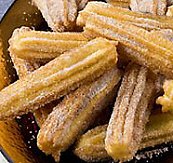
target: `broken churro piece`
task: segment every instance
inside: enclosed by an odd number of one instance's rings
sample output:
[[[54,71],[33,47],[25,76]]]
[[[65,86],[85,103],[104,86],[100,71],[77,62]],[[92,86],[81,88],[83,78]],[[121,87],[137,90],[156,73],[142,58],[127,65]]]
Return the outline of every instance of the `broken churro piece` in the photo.
[[[162,35],[155,34],[146,30],[130,24],[121,22],[114,19],[102,16],[96,15],[93,16],[88,18],[85,28],[85,33],[89,38],[93,38],[93,36],[100,36],[119,41],[120,43],[118,47],[118,51],[120,55],[124,56],[141,65],[148,67],[148,68],[156,73],[160,73],[168,78],[172,78],[173,76],[173,42],[166,38]]]
[[[105,149],[105,142],[104,142],[106,135],[107,125],[102,125],[104,126],[99,126],[92,129],[87,132],[81,136],[77,142],[75,147],[74,152],[79,158],[88,162],[94,162],[98,161],[110,160],[111,158],[107,153]],[[173,115],[170,113],[159,113],[155,114],[151,114],[149,121],[146,126],[145,132],[140,145],[139,150],[142,149],[160,144],[165,143],[172,141],[173,141]]]
[[[76,0],[32,0],[34,4],[35,5],[36,5],[41,12],[44,18],[47,22],[50,28],[51,28],[55,31],[59,31],[61,32],[66,30],[70,30],[74,28],[77,14],[78,6],[77,8]]]
[[[165,82],[163,86],[164,91],[164,95],[159,97],[157,100],[157,103],[162,105],[162,111],[165,112],[169,111],[173,111],[173,80],[169,80],[165,81]]]
[[[137,12],[134,12],[127,9],[126,8],[116,7],[107,3],[101,2],[97,2],[93,1],[95,2],[88,2],[88,3],[84,9],[85,10],[80,11],[80,13],[77,19],[77,24],[80,26],[85,26],[88,17],[92,17],[90,16],[95,15],[103,16],[108,18],[112,18],[115,20],[117,20],[135,25],[149,30],[154,29],[173,29],[173,20],[171,17],[154,15],[141,13]]]
[[[150,112],[151,107],[150,107],[155,90],[155,79],[151,77],[153,76],[146,68],[135,65],[129,65],[126,69],[124,77],[117,96],[113,112],[110,119],[106,135],[105,144],[105,148],[109,155],[115,160],[126,161],[132,159],[135,154],[139,148],[142,138],[145,126],[148,120]]]
[[[48,32],[38,31],[32,30],[26,27],[21,27],[23,28],[15,29],[15,30],[9,42],[10,43],[10,47],[9,49],[10,53],[15,55],[19,58],[28,59],[26,60],[45,59],[52,59],[69,50],[83,45],[87,43],[87,39],[84,37],[82,33],[78,33],[66,32],[62,33],[56,32]]]
[[[53,112],[49,115],[47,119],[42,126],[39,132],[37,141],[38,147],[42,150],[47,154],[52,154],[56,161],[58,161],[60,153],[66,150],[76,139],[80,135],[92,124],[99,113],[114,99],[115,89],[120,79],[120,73],[117,68],[113,68],[113,69],[107,72],[96,81],[85,86],[82,86],[75,91],[66,96],[62,102],[58,106],[54,108]]]
[[[89,42],[85,45],[78,48],[74,49],[69,52],[64,53],[50,62],[31,73],[25,77],[17,81],[4,89],[0,93],[0,120],[2,120],[19,115],[26,113],[29,111],[34,111],[41,107],[50,102],[58,99],[63,96],[67,94],[71,91],[77,88],[81,85],[94,80],[116,65],[117,61],[117,56],[116,47],[112,43],[105,39],[101,38],[97,38]]]
[[[130,3],[130,7],[132,11],[147,13],[150,13],[156,15],[165,15],[165,14],[167,7],[167,0],[131,0]]]

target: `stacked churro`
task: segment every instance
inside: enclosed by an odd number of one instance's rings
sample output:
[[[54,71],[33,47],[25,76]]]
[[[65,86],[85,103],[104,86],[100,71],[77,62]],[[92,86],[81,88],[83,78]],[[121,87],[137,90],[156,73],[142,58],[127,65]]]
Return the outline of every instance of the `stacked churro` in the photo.
[[[113,112],[111,116],[107,130],[105,142],[105,146],[106,150],[110,156],[116,160],[130,160],[134,155],[139,148],[143,133],[145,125],[148,120],[150,112],[150,107],[154,92],[155,92],[155,79],[151,78],[152,74],[145,68],[135,65],[130,64],[125,71],[124,77],[117,96]]]
[[[113,67],[114,67],[117,61],[117,56],[116,47],[112,43],[105,39],[101,38],[98,38],[91,41],[80,47],[65,53],[51,61],[45,65],[31,73],[21,80],[19,80],[14,83],[0,92],[0,119],[5,119],[31,111],[35,111],[40,107],[67,94],[81,85],[85,83],[90,82],[94,80]]]
[[[173,141],[173,117],[171,113],[173,106],[173,19],[171,16],[171,7],[172,1],[160,0],[106,0],[106,2],[100,2],[84,0],[42,0],[32,0],[41,12],[53,32],[38,31],[25,27],[15,29],[9,41],[9,52],[15,68],[19,77],[18,80],[0,91],[0,120],[8,120],[29,112],[33,113],[40,128],[37,139],[37,145],[45,154],[53,156],[56,162],[60,161],[61,154],[68,149],[74,149],[73,152],[80,158],[88,162],[93,162],[113,159],[121,162],[131,160],[139,150],[152,146]],[[0,79],[0,89],[5,86],[3,82],[7,75],[5,69],[4,63],[0,61],[0,66],[1,70]],[[106,125],[98,126],[99,119],[107,119]],[[162,104],[162,111],[157,105]],[[70,148],[73,144],[77,144],[74,147]]]
[[[88,0],[50,0],[52,1],[46,0],[32,0],[34,5],[36,5],[41,12],[43,16],[47,22],[49,26],[50,27],[55,31],[61,31],[70,30],[74,29],[78,10],[80,10],[84,8],[88,1]]]
[[[20,58],[26,59],[28,60],[32,60],[39,59],[37,60],[46,59],[51,59],[55,58],[64,52],[65,52],[71,49],[78,47],[87,43],[87,39],[84,37],[82,33],[73,33],[68,32],[64,33],[52,32],[41,32],[28,29],[30,28],[23,27],[15,30],[11,39],[10,40],[10,46],[11,44],[9,51],[13,54],[14,54]]]
[[[113,68],[113,69],[104,74],[104,75],[94,82],[86,86],[82,86],[72,93],[67,96],[58,106],[54,108],[53,112],[50,114],[40,130],[38,136],[38,147],[46,153],[48,154],[52,154],[56,161],[59,161],[59,157],[60,153],[67,149],[73,143],[77,137],[81,134],[93,123],[99,112],[101,112],[110,102],[114,96],[115,91],[115,87],[118,83],[120,79],[120,73],[117,69]]]
[[[105,16],[105,17],[114,19],[118,21],[129,23],[143,28],[151,30],[152,29],[164,29],[168,28],[173,29],[173,21],[171,17],[163,16],[158,16],[140,13],[131,11],[125,8],[118,7],[102,2],[89,2],[84,9],[85,10],[80,11],[77,20],[77,24],[80,26],[85,26],[87,19],[87,18],[92,16],[93,15]]]
[[[96,15],[93,16],[88,18],[85,28],[86,34],[90,39],[94,36],[100,36],[108,38],[114,40],[118,40],[120,44],[119,45],[119,53],[136,62],[137,63],[148,67],[148,68],[156,73],[159,73],[164,75],[169,78],[171,78],[173,74],[173,57],[172,48],[173,42],[161,35],[154,34],[154,33],[130,24],[121,22],[114,19],[102,16]]]

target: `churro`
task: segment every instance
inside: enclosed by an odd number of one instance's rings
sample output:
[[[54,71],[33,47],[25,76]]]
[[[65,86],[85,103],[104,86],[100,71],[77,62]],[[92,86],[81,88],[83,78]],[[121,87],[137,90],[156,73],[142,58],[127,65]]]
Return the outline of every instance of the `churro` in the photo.
[[[105,149],[105,145],[104,141],[106,137],[106,133],[107,127],[109,125],[102,125],[104,126],[99,126],[92,129],[87,132],[81,136],[77,142],[75,147],[74,152],[78,157],[85,161],[90,162],[109,160],[111,159],[109,155],[107,153]],[[142,149],[160,144],[165,143],[172,141],[173,141],[173,115],[170,113],[158,113],[154,114],[151,114],[149,121],[146,126],[145,132],[140,145],[139,150]]]
[[[42,126],[39,132],[37,142],[38,147],[47,154],[52,154],[56,161],[60,160],[59,159],[60,153],[66,150],[76,139],[80,135],[92,124],[93,124],[95,119],[100,112],[112,101],[115,93],[115,87],[118,83],[120,79],[120,73],[117,68],[113,68],[98,79],[94,82],[84,86],[82,86],[75,91],[66,96],[62,102],[58,106],[54,108],[53,112],[51,112],[47,119]]]
[[[66,30],[70,30],[74,28],[77,14],[78,6],[77,8],[76,0],[38,0],[32,0],[32,1],[36,7],[37,6],[38,8],[41,12],[44,18],[48,24],[50,28],[55,31],[59,31],[61,32]]]
[[[130,7],[132,11],[147,13],[150,13],[156,15],[165,15],[165,14],[167,7],[167,0],[131,0],[130,3]]]
[[[155,90],[155,79],[151,77],[153,75],[146,69],[148,68],[141,67],[137,65],[131,65],[131,64],[127,66],[120,89],[117,96],[113,112],[110,119],[106,135],[105,144],[105,148],[108,153],[114,160],[118,160],[125,161],[132,159],[139,147],[141,142],[144,129],[149,117],[150,111],[150,107]]]
[[[28,60],[32,60],[39,59],[39,60],[44,59],[52,59],[69,50],[83,45],[87,43],[87,39],[84,37],[82,33],[78,33],[66,32],[62,33],[56,32],[48,32],[38,31],[32,30],[26,27],[22,27],[22,28],[15,29],[11,38],[9,42],[10,44],[9,50],[11,54],[17,55],[19,59],[20,58]]]
[[[141,65],[148,67],[148,68],[156,73],[160,73],[168,78],[172,78],[173,74],[173,42],[168,39],[165,39],[164,36],[155,34],[146,30],[130,24],[124,23],[121,22],[114,19],[102,16],[96,15],[93,16],[88,18],[85,28],[85,33],[87,37],[91,38],[96,35],[119,41],[120,43],[118,48],[118,52],[122,55]]]
[[[127,9],[126,8],[116,7],[107,3],[101,2],[88,2],[88,3],[84,9],[85,10],[80,11],[79,13],[80,13],[77,19],[77,24],[80,26],[85,26],[88,17],[90,17],[93,15],[97,15],[104,16],[108,18],[112,18],[115,20],[117,20],[128,23],[147,29],[151,30],[152,29],[163,29],[167,28],[169,29],[173,29],[173,20],[171,17],[154,15],[141,13],[137,12],[134,12]]]
[[[67,94],[71,91],[77,88],[81,85],[94,80],[116,65],[117,61],[117,56],[116,47],[109,41],[100,37],[89,42],[85,45],[78,48],[74,49],[69,52],[64,53],[50,62],[31,73],[25,77],[17,81],[4,89],[0,93],[0,120],[2,120],[19,115],[26,113],[29,111],[34,111],[39,108],[50,102],[58,99],[63,96]]]
[[[172,111],[173,109],[173,92],[172,94],[173,90],[173,80],[167,80],[166,82],[165,80],[163,87],[164,91],[164,95],[159,97],[158,98],[156,102],[157,102],[157,103],[162,105],[162,110],[163,112]]]
[[[120,7],[127,8],[130,6],[130,0],[106,0],[106,2],[114,6]]]

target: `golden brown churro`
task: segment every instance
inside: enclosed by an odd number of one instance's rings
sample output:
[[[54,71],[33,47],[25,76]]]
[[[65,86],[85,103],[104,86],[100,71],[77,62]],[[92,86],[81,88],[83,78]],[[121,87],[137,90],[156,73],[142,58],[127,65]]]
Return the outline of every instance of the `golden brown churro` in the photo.
[[[58,106],[54,108],[53,112],[51,112],[47,119],[42,126],[39,132],[37,142],[39,148],[48,154],[52,154],[56,161],[58,161],[60,153],[66,150],[76,139],[80,135],[92,124],[99,113],[113,100],[115,88],[121,78],[119,70],[117,68],[113,68],[102,76],[96,81],[85,86],[82,86],[72,93],[66,96],[62,102]]]
[[[167,0],[131,0],[130,3],[130,7],[132,11],[147,13],[150,13],[156,15],[165,15],[165,14],[167,7]]]
[[[61,31],[61,32],[68,29],[69,30],[74,28],[77,14],[78,6],[77,8],[76,0],[32,0],[33,2],[38,8],[41,12],[44,18],[47,22],[50,28],[51,28],[55,31]]]
[[[151,70],[157,73],[164,75],[168,78],[172,78],[173,74],[173,42],[168,39],[164,38],[164,36],[155,34],[153,32],[149,32],[146,30],[127,23],[123,23],[114,19],[97,15],[88,18],[85,28],[85,32],[88,37],[92,38],[92,36],[99,36],[106,37],[110,39],[119,41],[120,42],[119,47],[119,53],[126,56],[126,58],[128,58],[137,63],[147,67]]]
[[[106,136],[107,125],[102,125],[104,126],[99,126],[92,129],[87,132],[83,135],[79,139],[76,144],[74,151],[75,154],[80,158],[88,162],[102,161],[106,160],[111,159],[109,155],[107,153],[105,149],[105,145],[104,141]],[[172,141],[173,141],[173,115],[170,113],[159,113],[155,114],[151,114],[149,121],[146,126],[146,130],[142,139],[139,149],[141,149]]]
[[[105,148],[108,153],[114,160],[118,160],[125,161],[132,159],[139,147],[141,142],[144,129],[149,117],[150,111],[151,100],[153,97],[155,89],[155,79],[151,77],[152,75],[146,68],[131,64],[127,66],[124,77],[117,96],[113,112],[110,119],[106,135],[105,144]]]
[[[173,20],[171,17],[154,15],[141,13],[131,11],[127,9],[119,7],[116,7],[106,3],[102,2],[89,2],[84,9],[85,10],[80,11],[80,13],[77,19],[77,24],[80,26],[84,26],[87,20],[87,18],[93,15],[97,15],[104,16],[108,18],[113,18],[114,20],[118,20],[120,21],[129,23],[137,26],[151,30],[152,29],[161,29],[168,28],[173,29]]]
[[[52,59],[69,50],[83,45],[87,43],[87,39],[84,37],[82,33],[78,33],[66,32],[62,33],[56,32],[48,32],[38,31],[32,30],[26,27],[21,27],[23,28],[15,29],[15,30],[9,42],[10,43],[10,47],[9,49],[10,53],[15,55],[19,57],[20,58],[33,60],[38,59]]]
[[[127,8],[130,6],[130,0],[106,0],[106,2],[114,6],[120,7]]]
[[[157,100],[157,103],[162,105],[162,110],[163,112],[172,111],[173,109],[173,80],[169,80],[165,81],[165,82],[163,86],[164,91],[164,95],[159,97]]]
[[[26,113],[29,111],[34,111],[39,108],[50,102],[63,96],[67,94],[71,91],[77,88],[83,84],[94,80],[100,76],[108,70],[115,66],[117,61],[117,56],[116,47],[112,43],[105,39],[101,38],[97,38],[89,42],[85,45],[65,53],[56,58],[40,68],[36,70],[20,80],[7,87],[0,92],[0,120],[6,119],[12,117]]]

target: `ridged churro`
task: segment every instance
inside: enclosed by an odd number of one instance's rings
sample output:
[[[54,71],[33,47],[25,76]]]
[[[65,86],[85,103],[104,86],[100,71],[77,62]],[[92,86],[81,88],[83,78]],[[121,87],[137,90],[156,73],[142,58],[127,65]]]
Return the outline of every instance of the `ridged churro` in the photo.
[[[73,144],[77,137],[83,133],[91,124],[93,124],[95,119],[100,112],[113,100],[115,93],[115,87],[118,83],[121,77],[119,70],[117,68],[113,68],[102,76],[96,81],[85,86],[82,86],[75,91],[66,96],[62,102],[56,107],[54,109],[50,114],[47,119],[42,126],[39,132],[37,142],[38,147],[47,154],[52,154],[56,161],[60,160],[59,159],[60,153],[66,150],[72,144]]]
[[[108,18],[113,18],[113,19],[128,23],[144,28],[151,30],[152,29],[160,29],[164,28],[173,29],[173,20],[171,17],[163,16],[158,16],[136,12],[131,11],[125,8],[117,7],[111,5],[103,2],[88,2],[88,3],[84,9],[85,10],[80,11],[79,13],[80,13],[77,19],[77,24],[80,26],[85,26],[87,19],[93,15],[97,15],[104,16]]]
[[[139,64],[148,67],[148,68],[156,73],[160,73],[168,78],[172,78],[173,74],[173,42],[161,35],[155,34],[146,30],[130,24],[124,23],[121,22],[114,19],[97,15],[95,15],[87,19],[85,29],[85,33],[87,37],[91,38],[96,35],[119,41],[120,43],[118,48],[118,52],[126,57]]]
[[[29,111],[34,111],[41,107],[50,102],[58,99],[83,84],[94,80],[116,65],[117,61],[117,56],[116,47],[112,43],[105,39],[101,38],[97,38],[89,42],[85,45],[65,53],[56,58],[45,65],[7,87],[0,92],[0,121],[5,119],[26,113]]]
[[[77,8],[76,0],[38,0],[32,0],[32,1],[36,7],[37,6],[38,8],[41,12],[44,18],[47,22],[50,28],[51,28],[55,31],[59,31],[61,32],[66,30],[70,30],[74,28],[77,14],[78,6]]]
[[[90,162],[102,161],[111,159],[111,158],[107,153],[105,149],[105,145],[104,141],[106,136],[107,125],[102,125],[104,126],[99,126],[94,128],[90,130],[80,137],[76,144],[74,151],[75,154],[80,158],[85,161]],[[145,132],[140,145],[139,150],[142,149],[160,144],[165,143],[172,141],[173,141],[173,115],[170,113],[159,113],[155,114],[151,114],[149,121],[146,126]]]
[[[173,80],[167,80],[166,82],[165,80],[163,87],[164,91],[164,95],[159,97],[158,98],[156,102],[157,102],[157,103],[162,105],[162,111],[165,112],[169,111],[173,111],[173,92],[172,94],[173,90]]]
[[[127,8],[130,6],[130,0],[106,0],[106,2],[114,6],[120,7]]]
[[[45,59],[52,59],[69,50],[83,45],[87,43],[87,39],[84,37],[82,33],[78,33],[66,32],[62,33],[56,32],[48,32],[38,31],[32,30],[26,27],[20,27],[22,28],[15,29],[11,38],[9,42],[10,44],[9,50],[11,54],[13,54],[23,59],[31,60],[40,59],[38,60]]]
[[[148,70],[147,68],[141,67],[137,65],[131,65],[130,63],[127,67],[116,100],[113,112],[110,119],[106,135],[105,144],[105,148],[108,153],[114,160],[118,160],[125,161],[132,159],[139,147],[141,142],[144,129],[149,117],[151,107],[150,107],[155,90],[155,80],[153,76]]]
[[[167,7],[168,3],[167,5],[167,0],[131,0],[130,3],[130,7],[132,11],[147,13],[150,13],[156,15],[165,15]]]

